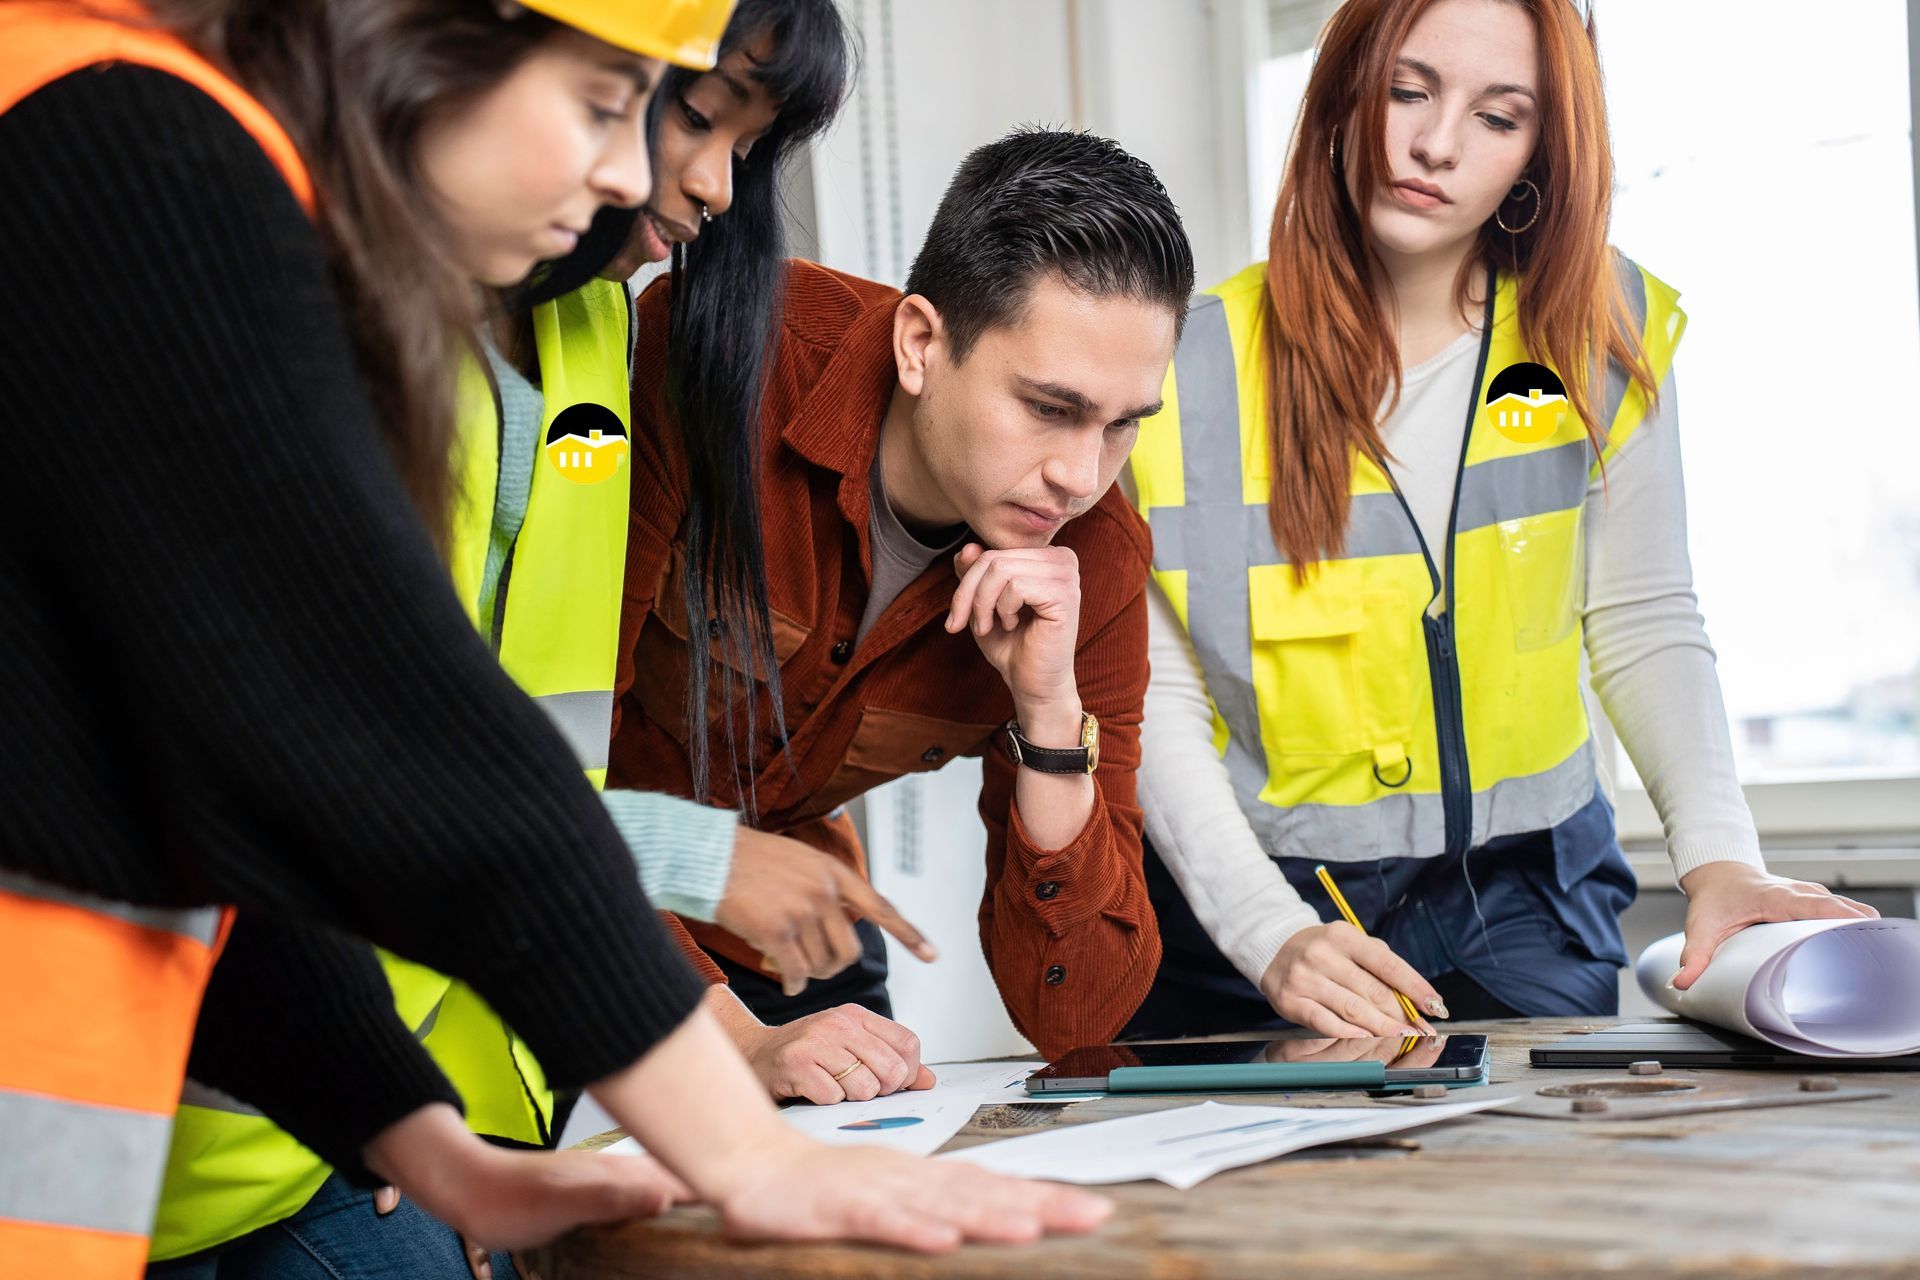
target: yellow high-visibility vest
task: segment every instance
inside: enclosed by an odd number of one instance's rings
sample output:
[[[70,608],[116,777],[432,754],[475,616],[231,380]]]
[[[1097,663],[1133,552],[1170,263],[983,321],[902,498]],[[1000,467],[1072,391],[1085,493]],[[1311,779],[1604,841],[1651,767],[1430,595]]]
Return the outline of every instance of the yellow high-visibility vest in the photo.
[[[1140,509],[1153,530],[1154,575],[1193,642],[1215,710],[1214,738],[1241,807],[1269,855],[1351,862],[1462,853],[1496,836],[1553,828],[1594,798],[1596,764],[1580,681],[1585,574],[1583,515],[1588,485],[1601,466],[1577,416],[1545,386],[1493,395],[1501,373],[1523,364],[1552,368],[1521,343],[1513,278],[1501,276],[1490,304],[1447,544],[1429,548],[1388,473],[1355,452],[1345,552],[1314,567],[1301,585],[1271,537],[1267,511],[1271,480],[1263,362],[1264,264],[1256,264],[1196,298],[1164,392],[1165,410],[1144,423],[1130,462]],[[1622,257],[1616,263],[1657,386],[1686,327],[1675,290]],[[1647,396],[1610,361],[1600,410],[1609,462],[1642,423]],[[1554,381],[1517,368],[1507,380]]]
[[[596,788],[605,779],[628,520],[630,303],[624,284],[596,281],[532,313],[546,409],[525,519],[496,589],[489,633],[501,664],[562,731]],[[298,1212],[332,1171],[314,1154],[254,1109],[189,1080],[177,1118],[151,1253],[155,1261],[181,1257],[232,1240]],[[402,1019],[412,1027],[465,1101],[468,1124],[477,1132],[533,1144],[549,1142],[554,1103],[538,1061],[476,993],[464,984],[385,952],[380,954]],[[460,373],[461,484],[453,514],[450,571],[475,625],[498,483],[501,417],[497,390],[485,368],[470,360]]]

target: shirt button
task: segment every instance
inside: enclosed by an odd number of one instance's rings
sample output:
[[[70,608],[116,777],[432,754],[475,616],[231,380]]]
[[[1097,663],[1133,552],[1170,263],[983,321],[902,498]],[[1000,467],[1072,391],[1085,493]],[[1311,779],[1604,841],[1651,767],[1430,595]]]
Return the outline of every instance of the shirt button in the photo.
[[[707,626],[707,633],[711,639],[720,639],[724,631],[724,623],[719,617],[709,618]]]
[[[1043,901],[1051,900],[1059,893],[1059,886],[1057,882],[1048,881],[1037,884],[1035,892],[1038,898]]]
[[[1044,977],[1046,984],[1052,986],[1058,986],[1064,982],[1066,975],[1065,967],[1058,964],[1047,967]]]
[[[923,763],[932,764],[938,762],[944,755],[943,747],[936,745],[928,748],[922,755],[921,759]]]
[[[837,664],[845,664],[850,658],[853,649],[852,642],[845,640],[841,640],[833,645],[830,651],[830,659]]]

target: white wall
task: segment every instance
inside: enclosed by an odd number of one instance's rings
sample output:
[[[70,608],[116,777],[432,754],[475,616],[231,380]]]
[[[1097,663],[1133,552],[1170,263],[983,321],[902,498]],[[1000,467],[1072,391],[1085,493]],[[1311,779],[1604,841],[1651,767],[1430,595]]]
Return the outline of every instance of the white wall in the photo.
[[[1246,239],[1244,200],[1232,196],[1245,190],[1245,87],[1237,49],[1239,27],[1259,5],[1246,0],[841,0],[864,45],[859,80],[836,126],[813,150],[811,177],[821,262],[873,278],[900,284],[954,168],[970,150],[1021,124],[1077,126],[1114,138],[1154,166],[1187,220],[1201,283],[1211,283],[1238,266]],[[1215,62],[1230,62],[1224,91]]]

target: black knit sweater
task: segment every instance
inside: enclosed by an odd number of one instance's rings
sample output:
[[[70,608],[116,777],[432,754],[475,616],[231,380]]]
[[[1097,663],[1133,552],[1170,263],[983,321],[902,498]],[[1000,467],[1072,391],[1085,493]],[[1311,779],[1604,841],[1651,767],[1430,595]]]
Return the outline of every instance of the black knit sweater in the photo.
[[[115,899],[151,905],[239,904],[243,922],[215,984],[229,1015],[195,1047],[194,1075],[260,1105],[331,1161],[349,1167],[371,1133],[446,1086],[396,1020],[366,946],[328,931],[363,937],[471,983],[529,1043],[558,1087],[580,1086],[633,1061],[681,1021],[703,990],[649,911],[628,853],[561,738],[507,678],[469,623],[385,453],[313,228],[271,162],[226,110],[181,80],[150,69],[116,65],[69,74],[0,115],[0,717],[0,864]]]

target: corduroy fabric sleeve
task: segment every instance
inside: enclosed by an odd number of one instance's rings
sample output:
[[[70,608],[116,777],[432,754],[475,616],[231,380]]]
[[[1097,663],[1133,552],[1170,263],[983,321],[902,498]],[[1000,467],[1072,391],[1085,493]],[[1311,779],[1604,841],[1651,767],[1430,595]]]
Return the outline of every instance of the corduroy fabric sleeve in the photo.
[[[1159,965],[1161,943],[1142,868],[1142,816],[1134,798],[1143,703],[1148,676],[1145,551],[1128,540],[1104,537],[1120,523],[1106,505],[1080,518],[1107,547],[1078,547],[1084,576],[1098,566],[1102,582],[1083,582],[1083,624],[1094,628],[1080,639],[1075,666],[1082,706],[1101,723],[1094,809],[1078,836],[1063,849],[1040,849],[1026,835],[1015,804],[1016,767],[1002,750],[988,749],[978,807],[987,829],[987,880],[979,916],[982,947],[1011,1020],[1044,1055],[1057,1056],[1077,1046],[1108,1043],[1142,1003]]]
[[[469,623],[394,465],[360,376],[318,235],[259,146],[227,112],[194,87],[151,68],[115,66],[81,71],[43,88],[0,117],[0,306],[1,470],[10,480],[7,630],[19,632],[23,678],[0,705],[40,716],[25,766],[8,772],[9,862],[67,884],[128,901],[217,903],[336,924],[470,984],[528,1041],[558,1088],[581,1086],[633,1063],[695,1008],[702,988],[654,919],[622,842],[559,733],[506,676]]]

